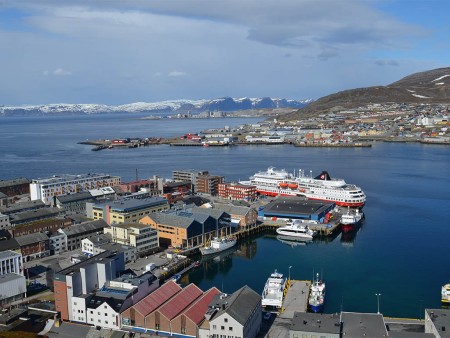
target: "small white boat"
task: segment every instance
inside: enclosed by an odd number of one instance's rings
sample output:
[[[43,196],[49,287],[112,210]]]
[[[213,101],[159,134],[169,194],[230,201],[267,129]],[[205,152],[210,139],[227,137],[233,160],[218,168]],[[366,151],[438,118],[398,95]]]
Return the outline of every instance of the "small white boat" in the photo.
[[[441,299],[442,305],[449,306],[450,304],[450,284],[446,284],[442,286],[441,295]]]
[[[295,238],[299,238],[307,240],[311,240],[317,235],[316,231],[314,231],[308,228],[307,223],[308,222],[299,222],[293,221],[290,225],[282,226],[276,229],[277,234],[285,236],[287,236]]]
[[[220,238],[217,237],[212,239],[210,244],[204,247],[200,248],[200,251],[203,256],[208,255],[216,254],[231,248],[235,246],[237,243],[237,239],[236,237],[232,237]]]

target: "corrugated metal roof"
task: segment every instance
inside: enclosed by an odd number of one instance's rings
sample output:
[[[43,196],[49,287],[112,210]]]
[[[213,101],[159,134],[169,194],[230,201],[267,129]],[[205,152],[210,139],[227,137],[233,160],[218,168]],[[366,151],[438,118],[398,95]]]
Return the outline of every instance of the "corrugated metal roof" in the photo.
[[[151,214],[147,215],[148,217],[158,224],[170,225],[171,226],[182,228],[188,228],[194,221],[194,219],[189,217],[181,216],[173,214],[159,213],[153,213],[155,214]]]
[[[146,316],[150,314],[180,291],[182,288],[177,284],[173,281],[169,281],[156,290],[146,297],[134,305],[135,310],[142,314],[142,315]]]
[[[68,236],[79,234],[82,234],[86,232],[96,231],[97,230],[99,231],[104,228],[108,226],[108,225],[103,219],[99,220],[86,222],[68,227],[60,230],[62,232]]]
[[[34,233],[30,234],[21,236],[15,237],[15,240],[20,244],[18,245],[23,246],[33,244],[38,242],[45,241],[49,239],[47,235],[43,233]]]
[[[216,288],[214,287],[204,293],[202,297],[201,297],[190,307],[186,310],[183,314],[194,322],[198,325],[204,320],[204,317],[210,303],[215,295],[222,293]]]
[[[200,290],[195,284],[190,284],[187,286],[183,290],[170,300],[163,305],[158,311],[165,317],[171,320],[175,317],[199,297],[204,293]]]

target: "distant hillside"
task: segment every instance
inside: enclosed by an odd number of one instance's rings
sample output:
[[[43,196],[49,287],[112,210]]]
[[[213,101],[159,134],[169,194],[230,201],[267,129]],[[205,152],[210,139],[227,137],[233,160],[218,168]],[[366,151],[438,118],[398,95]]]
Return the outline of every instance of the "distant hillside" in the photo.
[[[446,67],[413,74],[402,79],[387,86],[379,86],[346,90],[323,97],[313,102],[304,108],[292,113],[277,117],[278,120],[286,121],[297,120],[304,118],[318,115],[322,113],[337,110],[355,108],[372,103],[384,103],[388,102],[399,103],[450,103],[450,67]]]
[[[140,102],[123,105],[115,106],[96,104],[59,104],[39,105],[17,106],[0,106],[0,116],[23,116],[81,114],[95,114],[125,112],[126,113],[198,113],[206,111],[217,111],[228,112],[257,109],[296,108],[300,108],[306,106],[311,100],[298,101],[300,100],[295,100],[264,98],[234,98],[227,97],[211,100],[177,100],[157,102]]]

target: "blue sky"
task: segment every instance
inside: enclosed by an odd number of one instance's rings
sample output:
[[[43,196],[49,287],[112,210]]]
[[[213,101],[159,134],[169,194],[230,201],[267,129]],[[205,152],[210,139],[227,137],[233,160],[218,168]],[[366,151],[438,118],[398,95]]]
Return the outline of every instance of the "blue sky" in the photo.
[[[341,90],[378,85],[386,85],[412,73],[449,66],[450,2],[445,0],[191,0],[129,0],[125,1],[93,0],[64,1],[54,0],[0,0],[0,105],[64,103],[87,103],[122,104],[141,101],[150,102],[175,99],[210,99],[227,96],[236,97],[272,97],[292,99],[316,99]]]

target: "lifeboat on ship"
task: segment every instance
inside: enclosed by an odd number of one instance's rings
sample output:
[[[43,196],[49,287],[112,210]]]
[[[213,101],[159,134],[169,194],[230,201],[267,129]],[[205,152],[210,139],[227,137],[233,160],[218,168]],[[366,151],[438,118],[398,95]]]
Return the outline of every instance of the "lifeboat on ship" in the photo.
[[[287,185],[289,186],[288,187],[291,189],[297,189],[298,188],[298,184],[292,183]]]
[[[289,184],[284,182],[280,182],[282,183],[279,183],[279,185],[281,188],[285,188],[289,186]]]

